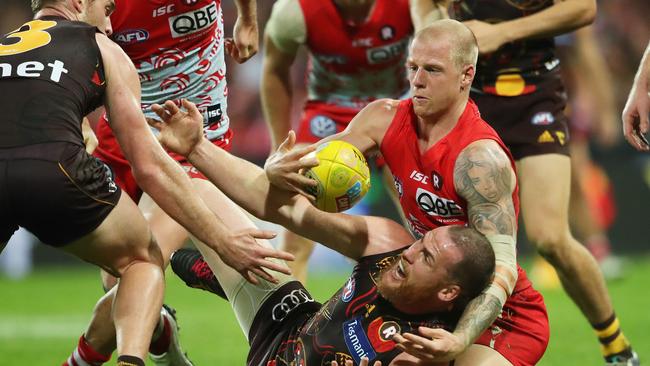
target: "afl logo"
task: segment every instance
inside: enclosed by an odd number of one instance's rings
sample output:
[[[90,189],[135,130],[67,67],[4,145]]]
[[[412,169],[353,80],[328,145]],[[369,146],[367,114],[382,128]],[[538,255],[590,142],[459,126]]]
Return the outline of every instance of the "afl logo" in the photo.
[[[126,30],[119,33],[113,36],[115,42],[121,45],[128,45],[138,43],[145,41],[149,38],[149,34],[146,30],[142,29],[129,29],[131,30]]]
[[[538,112],[532,117],[531,122],[534,125],[549,125],[553,123],[554,123],[554,117],[552,113],[550,112]]]
[[[347,303],[348,302],[353,298],[355,290],[355,282],[353,277],[351,277],[346,283],[343,289],[342,290],[342,301]]]
[[[330,118],[322,115],[317,115],[310,120],[310,130],[313,135],[320,138],[324,138],[328,136],[332,135],[336,133],[336,125],[334,121]]]

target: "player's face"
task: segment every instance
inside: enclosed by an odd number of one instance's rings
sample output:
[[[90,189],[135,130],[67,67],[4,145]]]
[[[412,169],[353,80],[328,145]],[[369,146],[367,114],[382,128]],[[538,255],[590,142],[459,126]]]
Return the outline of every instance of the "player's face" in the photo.
[[[422,238],[410,246],[392,266],[383,271],[377,285],[381,294],[400,310],[411,313],[424,313],[441,310],[443,306],[448,305],[453,298],[445,300],[439,294],[453,284],[449,282],[447,268],[462,259],[462,255],[460,251],[450,238],[448,233],[449,227],[441,227],[429,232]]]
[[[84,7],[84,11],[80,16],[80,20],[96,27],[101,31],[110,36],[112,33],[112,27],[110,17],[115,8],[115,0],[86,0]]]
[[[425,117],[435,116],[451,108],[461,95],[461,87],[462,73],[453,61],[452,56],[452,47],[451,42],[443,37],[433,40],[423,35],[414,39],[412,43],[406,65],[413,101],[414,110],[417,116]]]

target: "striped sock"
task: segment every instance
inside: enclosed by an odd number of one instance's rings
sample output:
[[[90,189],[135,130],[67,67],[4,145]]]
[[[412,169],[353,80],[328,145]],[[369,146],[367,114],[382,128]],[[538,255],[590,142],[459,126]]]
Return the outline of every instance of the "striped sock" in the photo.
[[[592,324],[601,344],[601,352],[605,358],[626,352],[630,352],[630,344],[621,330],[619,321],[615,313],[604,322],[597,324]]]
[[[82,335],[79,339],[78,345],[75,349],[71,355],[62,366],[99,366],[106,362],[110,359],[111,355],[103,355],[93,349],[91,345],[85,340],[84,335]]]

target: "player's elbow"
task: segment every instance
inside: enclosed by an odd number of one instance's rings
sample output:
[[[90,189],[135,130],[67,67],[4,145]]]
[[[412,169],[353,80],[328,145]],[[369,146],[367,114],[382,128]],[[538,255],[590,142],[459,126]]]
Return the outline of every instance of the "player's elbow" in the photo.
[[[581,2],[581,6],[578,12],[576,12],[578,15],[578,23],[579,21],[578,27],[586,26],[594,22],[596,16],[597,6],[595,0],[585,0]]]
[[[159,183],[161,178],[160,169],[153,164],[139,162],[132,165],[132,172],[135,179],[138,185],[143,191],[148,192]]]

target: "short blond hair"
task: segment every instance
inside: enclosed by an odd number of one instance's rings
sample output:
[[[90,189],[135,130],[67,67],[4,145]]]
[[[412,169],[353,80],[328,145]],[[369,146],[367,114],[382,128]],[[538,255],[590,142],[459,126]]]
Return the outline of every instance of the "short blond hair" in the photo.
[[[449,19],[435,21],[415,34],[415,38],[421,37],[427,39],[427,41],[434,41],[445,36],[451,45],[451,58],[455,65],[460,68],[467,64],[476,66],[478,55],[478,44],[475,36],[467,26],[455,20]]]

